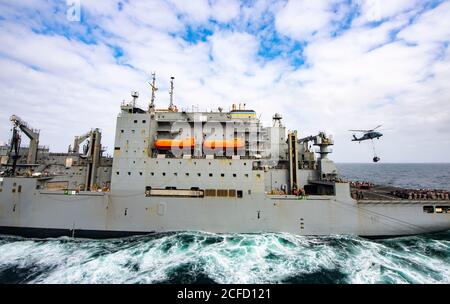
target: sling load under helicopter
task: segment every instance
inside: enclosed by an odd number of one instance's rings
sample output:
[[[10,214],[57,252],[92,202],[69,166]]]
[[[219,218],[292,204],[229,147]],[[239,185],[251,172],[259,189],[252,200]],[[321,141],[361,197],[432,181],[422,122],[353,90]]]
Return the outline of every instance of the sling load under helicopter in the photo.
[[[348,131],[357,132],[362,132],[363,134],[362,136],[358,138],[354,133],[352,141],[358,142],[361,143],[361,141],[371,140],[373,151],[374,156],[373,158],[373,162],[377,163],[381,160],[377,155],[374,142],[373,143],[373,139],[381,139],[379,138],[383,136],[383,134],[377,131],[374,131],[381,127],[381,125],[378,126],[370,130],[350,130]]]

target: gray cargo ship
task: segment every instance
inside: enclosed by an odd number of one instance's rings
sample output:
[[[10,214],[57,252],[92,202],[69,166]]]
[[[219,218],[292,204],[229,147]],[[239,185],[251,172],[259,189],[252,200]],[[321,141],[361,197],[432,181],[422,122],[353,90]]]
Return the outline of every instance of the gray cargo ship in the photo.
[[[11,118],[13,126],[10,144],[0,147],[0,233],[36,237],[53,237],[65,235],[76,237],[103,238],[160,232],[193,230],[220,233],[286,232],[301,235],[349,234],[370,237],[383,237],[437,232],[450,229],[450,201],[448,192],[435,190],[401,189],[347,181],[340,177],[333,161],[329,159],[333,138],[322,132],[316,135],[301,138],[295,130],[287,132],[280,114],[274,114],[272,126],[263,126],[254,111],[247,109],[245,104],[233,105],[229,111],[219,108],[215,111],[179,110],[173,103],[173,78],[168,108],[160,109],[155,108],[155,85],[153,80],[151,101],[145,110],[137,106],[138,92],[132,92],[132,101],[122,104],[117,119],[114,152],[113,157],[104,156],[100,129],[94,129],[76,138],[66,153],[51,153],[48,148],[39,146],[39,133],[14,114]],[[20,148],[21,132],[31,139],[29,147]],[[81,152],[79,146],[86,142]]]

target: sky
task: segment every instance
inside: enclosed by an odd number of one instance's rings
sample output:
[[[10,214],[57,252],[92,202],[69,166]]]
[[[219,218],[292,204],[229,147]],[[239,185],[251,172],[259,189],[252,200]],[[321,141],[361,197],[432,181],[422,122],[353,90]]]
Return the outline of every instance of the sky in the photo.
[[[103,144],[111,154],[114,143],[115,123],[122,102],[131,100],[130,91],[139,91],[138,105],[147,109],[150,97],[149,82],[152,72],[156,72],[158,90],[156,97],[157,107],[167,107],[169,100],[168,89],[171,75],[175,77],[174,101],[178,108],[216,109],[220,106],[227,110],[235,103],[243,103],[256,111],[266,125],[270,126],[273,114],[280,113],[287,128],[298,131],[300,137],[314,135],[321,131],[333,135],[335,142],[331,158],[337,162],[370,162],[374,156],[371,142],[353,143],[351,129],[369,129],[382,124],[384,136],[375,142],[375,149],[382,162],[450,162],[450,1],[424,0],[397,0],[389,1],[367,0],[249,0],[245,1],[227,0],[79,0],[0,0],[0,144],[8,142],[11,128],[9,117],[13,114],[19,115],[33,127],[41,130],[40,144],[47,146],[54,152],[66,152],[74,137],[97,127],[103,131]]]

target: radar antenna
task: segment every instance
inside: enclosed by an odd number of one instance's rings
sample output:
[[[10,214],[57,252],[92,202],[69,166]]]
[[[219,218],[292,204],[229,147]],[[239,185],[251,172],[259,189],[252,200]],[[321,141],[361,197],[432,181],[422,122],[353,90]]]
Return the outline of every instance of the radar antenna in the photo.
[[[133,97],[132,103],[133,111],[134,113],[134,109],[136,108],[136,101],[139,96],[139,93],[136,91],[132,91],[131,93],[132,99]]]
[[[273,117],[272,116],[273,122],[273,127],[282,127],[282,122],[281,124],[282,117],[279,113],[275,113]]]

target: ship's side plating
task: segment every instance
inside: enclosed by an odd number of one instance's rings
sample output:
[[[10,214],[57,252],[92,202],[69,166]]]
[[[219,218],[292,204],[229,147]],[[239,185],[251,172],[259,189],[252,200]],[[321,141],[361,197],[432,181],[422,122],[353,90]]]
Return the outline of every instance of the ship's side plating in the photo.
[[[20,234],[28,236],[52,236],[65,235],[83,237],[112,237],[161,231],[172,231],[195,230],[214,232],[287,232],[302,235],[354,234],[365,236],[386,236],[416,234],[449,229],[448,213],[424,212],[424,206],[444,205],[450,208],[450,203],[441,201],[388,202],[357,202],[348,196],[348,183],[336,184],[336,196],[311,195],[304,199],[288,195],[276,195],[270,196],[259,193],[253,187],[254,194],[244,194],[242,198],[200,197],[182,197],[162,196],[146,197],[144,191],[130,191],[126,193],[94,193],[88,192],[70,195],[58,192],[37,190],[38,179],[16,178],[3,179],[1,197],[0,221],[2,233]]]

